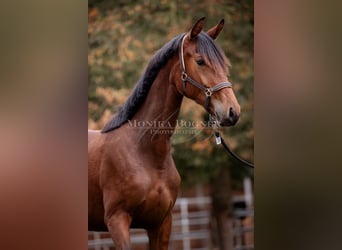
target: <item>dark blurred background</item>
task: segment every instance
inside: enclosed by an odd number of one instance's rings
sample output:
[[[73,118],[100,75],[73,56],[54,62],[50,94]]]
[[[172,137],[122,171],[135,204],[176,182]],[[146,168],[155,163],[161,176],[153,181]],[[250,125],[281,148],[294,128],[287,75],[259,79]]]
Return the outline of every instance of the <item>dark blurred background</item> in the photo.
[[[89,4],[84,0],[66,1],[47,1],[32,0],[28,1],[5,1],[1,2],[0,89],[0,249],[57,249],[87,249],[87,127],[93,126],[89,120],[88,83],[87,63],[89,30],[88,22]],[[254,174],[255,200],[255,249],[269,250],[340,249],[341,243],[341,159],[342,120],[340,114],[341,72],[341,1],[276,1],[259,0],[254,4],[255,22],[255,42],[254,114],[255,144],[254,161],[256,166]],[[187,31],[196,17],[197,13],[176,20],[187,24],[169,26],[170,34],[173,27],[181,30],[175,34]],[[233,43],[238,39],[221,39],[234,28],[226,17],[227,24],[217,42],[223,47],[225,42]],[[202,10],[201,15],[207,15],[209,28],[223,16],[213,16]],[[231,79],[234,83],[238,81],[235,69],[237,63],[232,61]],[[234,6],[234,2],[220,1],[220,9],[227,4]],[[227,47],[226,54],[232,60],[231,53],[238,52]],[[138,51],[153,53],[154,49]],[[198,5],[191,4],[189,12]],[[139,36],[139,41],[150,36]],[[148,63],[149,56],[142,62]],[[160,45],[167,41],[166,36]],[[135,84],[133,79],[128,84]],[[250,87],[243,84],[243,89]],[[109,109],[117,107],[113,104]]]

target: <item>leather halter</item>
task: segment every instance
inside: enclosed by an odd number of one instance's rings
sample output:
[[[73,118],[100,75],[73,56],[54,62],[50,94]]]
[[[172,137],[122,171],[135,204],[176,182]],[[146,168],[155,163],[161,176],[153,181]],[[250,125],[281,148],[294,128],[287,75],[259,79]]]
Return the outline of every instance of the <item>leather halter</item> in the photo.
[[[230,88],[232,87],[232,83],[228,82],[222,82],[210,88],[206,87],[203,85],[199,83],[190,77],[188,75],[186,72],[184,60],[184,51],[183,53],[185,39],[187,36],[187,34],[185,34],[182,39],[179,50],[179,56],[181,72],[181,79],[183,82],[183,90],[185,97],[186,95],[186,90],[187,82],[191,83],[194,86],[198,88],[203,91],[206,97],[205,105],[204,106],[208,113],[209,113],[210,99],[213,93],[214,93],[224,88]]]
[[[201,84],[196,81],[187,75],[185,68],[184,58],[184,54],[183,50],[185,38],[188,36],[185,33],[180,44],[179,52],[179,56],[181,72],[181,79],[183,82],[183,92],[186,97],[186,90],[187,82],[191,83],[194,86],[198,88],[203,91],[206,96],[205,106],[204,106],[208,113],[210,113],[209,109],[210,103],[210,98],[212,94],[224,88],[230,88],[232,87],[232,83],[228,82],[222,82],[218,84],[211,88],[208,88]],[[236,159],[251,168],[254,168],[254,164],[253,164],[242,159],[233,152],[225,142],[218,131],[215,131],[216,140],[217,144],[222,144],[227,151],[228,152]]]

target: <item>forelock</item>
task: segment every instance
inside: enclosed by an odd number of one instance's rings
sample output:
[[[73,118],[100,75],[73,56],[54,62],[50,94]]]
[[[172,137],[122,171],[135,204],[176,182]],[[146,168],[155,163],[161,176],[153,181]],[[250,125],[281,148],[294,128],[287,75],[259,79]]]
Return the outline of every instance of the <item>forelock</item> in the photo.
[[[226,70],[229,65],[229,62],[227,58],[222,50],[211,37],[204,32],[202,32],[198,35],[197,40],[197,53],[201,54],[206,62],[209,62],[215,71],[222,70]]]

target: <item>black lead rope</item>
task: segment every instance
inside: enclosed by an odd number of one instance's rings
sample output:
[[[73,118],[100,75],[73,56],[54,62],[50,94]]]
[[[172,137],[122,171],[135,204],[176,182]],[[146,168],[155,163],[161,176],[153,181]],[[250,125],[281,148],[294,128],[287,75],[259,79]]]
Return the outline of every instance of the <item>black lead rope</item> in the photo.
[[[224,140],[218,131],[215,131],[216,143],[218,144],[222,144],[225,149],[236,159],[242,163],[246,165],[251,168],[254,168],[254,164],[253,164],[242,159],[233,152],[228,146],[225,142]]]

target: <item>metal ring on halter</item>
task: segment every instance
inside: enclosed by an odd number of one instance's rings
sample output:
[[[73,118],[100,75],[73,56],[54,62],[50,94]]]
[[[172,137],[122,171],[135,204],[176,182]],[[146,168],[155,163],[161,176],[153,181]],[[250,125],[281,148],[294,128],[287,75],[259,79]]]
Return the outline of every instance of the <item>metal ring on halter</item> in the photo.
[[[205,91],[204,91],[206,96],[209,97],[213,94],[213,93],[210,88],[206,88]]]
[[[185,80],[189,77],[188,76],[185,72],[182,72],[181,79],[183,81],[187,81]]]

